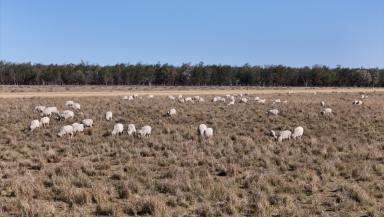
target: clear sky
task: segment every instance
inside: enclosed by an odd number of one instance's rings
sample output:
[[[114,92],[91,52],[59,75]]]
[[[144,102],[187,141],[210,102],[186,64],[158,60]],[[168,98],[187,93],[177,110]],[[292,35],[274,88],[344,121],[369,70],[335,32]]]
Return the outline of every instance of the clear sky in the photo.
[[[384,0],[222,0],[76,0],[0,0],[0,59],[7,61],[41,63],[78,63],[82,60],[101,65],[120,63],[168,63],[178,65],[182,63],[197,63],[202,61],[206,64],[259,65],[282,64],[292,66],[299,66],[321,64],[332,66],[338,65],[353,67],[384,67]]]

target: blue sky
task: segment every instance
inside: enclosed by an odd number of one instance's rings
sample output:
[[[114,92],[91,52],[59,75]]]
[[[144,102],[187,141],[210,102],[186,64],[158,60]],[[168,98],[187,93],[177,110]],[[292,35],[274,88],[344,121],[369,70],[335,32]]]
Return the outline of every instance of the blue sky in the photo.
[[[7,61],[41,63],[78,63],[82,60],[101,65],[120,63],[168,63],[177,65],[188,62],[195,63],[202,61],[206,64],[258,65],[281,64],[295,66],[322,64],[332,66],[339,65],[353,67],[384,67],[384,1],[380,0],[249,0],[230,1],[226,0],[140,0],[134,1],[124,0],[0,0],[0,59]]]

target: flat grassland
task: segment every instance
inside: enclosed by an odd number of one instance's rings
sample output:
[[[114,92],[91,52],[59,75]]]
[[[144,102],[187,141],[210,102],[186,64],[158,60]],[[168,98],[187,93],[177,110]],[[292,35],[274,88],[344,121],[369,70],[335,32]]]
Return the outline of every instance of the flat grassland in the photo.
[[[120,89],[110,88],[106,91],[79,88],[57,89],[48,93],[45,88],[13,88],[3,86],[0,91],[0,216],[282,216],[384,216],[384,93],[379,89],[304,89],[237,89],[213,88],[189,90],[183,87],[171,89]],[[59,110],[64,110],[65,100],[73,100],[81,104],[81,111],[77,112],[73,120],[59,121],[52,119],[49,127],[38,129],[32,133],[27,129],[31,120],[39,118],[32,110],[37,105],[57,106]],[[110,133],[115,123],[134,124],[138,128],[144,125],[152,125],[153,131],[151,137],[141,139],[124,134],[113,138]],[[94,127],[71,138],[58,138],[57,134],[61,126],[78,122],[85,118],[93,118]],[[291,129],[302,125],[305,131],[302,139],[277,142],[268,134],[271,129]],[[247,104],[237,103],[231,106],[226,103],[212,102],[212,96],[237,92],[249,93]],[[164,94],[202,94],[207,101],[203,103],[179,103],[168,99]],[[197,126],[203,122],[214,129],[214,138],[200,139],[196,133]],[[137,92],[144,98],[131,101],[122,100],[122,95]],[[360,98],[361,91],[370,95],[361,106],[352,105],[352,100]],[[322,100],[333,110],[333,114],[328,116],[320,115]],[[266,111],[272,108],[280,109],[280,115],[274,117],[266,115]],[[66,93],[98,93],[103,95],[54,95],[53,94]],[[171,108],[177,109],[177,115],[173,117],[162,116]],[[104,116],[109,109],[115,114],[112,121],[105,121]],[[267,99],[266,104],[259,104],[253,100],[256,95]],[[273,100],[278,98],[289,103],[272,104]],[[155,94],[153,99],[146,98],[146,94]],[[119,93],[114,96],[110,91]]]

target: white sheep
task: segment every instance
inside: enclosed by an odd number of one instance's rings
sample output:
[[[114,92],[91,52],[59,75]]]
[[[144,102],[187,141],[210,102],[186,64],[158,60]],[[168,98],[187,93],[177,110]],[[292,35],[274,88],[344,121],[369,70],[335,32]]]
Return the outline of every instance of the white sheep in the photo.
[[[42,127],[49,126],[50,120],[50,118],[48,117],[42,117],[40,120],[40,124]]]
[[[74,108],[72,109],[79,110],[81,109],[81,105],[78,103],[74,103],[72,107]]]
[[[205,102],[205,99],[201,97],[200,97],[198,101],[199,102]]]
[[[321,101],[321,106],[324,107],[325,107],[325,102],[323,101]]]
[[[179,98],[178,101],[180,103],[184,103],[186,101],[182,98]]]
[[[138,137],[149,137],[151,134],[152,129],[151,126],[145,125],[147,126],[144,126],[139,130],[137,132]]]
[[[148,95],[148,98],[154,98],[154,95]]]
[[[257,102],[261,104],[265,104],[266,100],[267,99],[259,99]]]
[[[295,128],[293,132],[292,137],[293,139],[300,138],[301,138],[304,132],[304,128],[300,126],[299,126]]]
[[[227,97],[225,98],[230,98],[232,96],[229,94],[224,95]]]
[[[258,101],[260,100],[260,97],[256,96],[258,97],[254,97],[256,98],[253,100]]]
[[[280,103],[282,101],[280,99],[276,99],[275,101],[274,99],[274,103]]]
[[[89,127],[92,128],[93,126],[93,120],[91,119],[84,119],[83,121],[82,119],[82,123],[85,127]]]
[[[72,125],[73,129],[73,133],[76,133],[74,134],[81,132],[85,131],[84,130],[84,125],[82,124],[77,123],[73,123]]]
[[[321,114],[324,115],[328,114],[332,114],[332,109],[330,108],[325,108],[322,112],[321,110]]]
[[[73,132],[74,130],[72,126],[70,125],[66,125],[62,127],[61,126],[60,132],[59,130],[58,136],[61,137],[65,135],[70,135],[71,139],[73,136],[74,132]]]
[[[59,113],[59,119],[66,120],[71,118],[71,120],[74,116],[74,112],[70,110],[65,110]]]
[[[201,96],[194,96],[191,98],[195,101],[199,101],[200,97]]]
[[[361,105],[364,103],[360,100],[354,100],[352,104],[357,105]]]
[[[66,101],[65,104],[66,107],[72,107],[74,103],[74,101],[70,100],[68,101]]]
[[[200,136],[204,136],[204,133],[207,128],[207,125],[205,124],[200,124],[198,128],[198,133]]]
[[[129,124],[128,126],[128,130],[127,131],[128,135],[132,135],[136,133],[136,129],[134,124]]]
[[[183,98],[183,95],[178,95],[179,100],[180,99]]]
[[[133,94],[133,98],[138,98],[139,95],[137,94]]]
[[[185,102],[193,102],[192,97],[186,97],[185,100]]]
[[[40,127],[40,123],[39,120],[32,120],[30,124],[30,130],[32,133],[35,129]]]
[[[171,109],[167,112],[167,116],[171,116],[176,115],[177,112],[176,109],[173,108]]]
[[[175,100],[175,97],[170,95],[170,96],[167,97],[171,100]]]
[[[32,111],[35,112],[39,112],[40,113],[44,111],[46,107],[44,106],[38,105],[40,106],[35,106],[34,110]]]
[[[106,120],[108,121],[112,120],[112,111],[107,111],[105,115]]]
[[[118,123],[116,124],[115,124],[112,132],[111,133],[114,137],[115,135],[123,133],[124,128],[123,124],[119,123]]]
[[[282,142],[284,140],[288,139],[288,140],[290,139],[292,134],[291,131],[287,130],[281,131],[277,131],[271,130],[271,132],[272,136],[280,142]]]
[[[247,98],[244,98],[244,97],[240,99],[240,102],[243,103],[247,103],[248,102]]]
[[[213,129],[211,128],[206,128],[204,132],[204,136],[207,138],[214,136],[213,135]]]
[[[230,105],[234,105],[235,103],[235,101],[233,100],[229,102],[228,105],[229,106]]]
[[[42,116],[51,116],[53,114],[59,114],[59,112],[57,108],[58,107],[46,107],[43,111],[41,115]]]
[[[276,115],[276,117],[279,113],[279,110],[275,109],[271,109],[270,111],[269,109],[267,113],[270,115]]]

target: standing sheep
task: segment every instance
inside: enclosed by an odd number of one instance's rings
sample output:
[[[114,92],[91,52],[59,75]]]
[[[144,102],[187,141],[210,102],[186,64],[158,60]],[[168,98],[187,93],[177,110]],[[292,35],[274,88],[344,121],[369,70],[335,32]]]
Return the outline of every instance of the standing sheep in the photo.
[[[73,123],[72,125],[73,129],[73,133],[79,133],[84,131],[84,125],[82,124],[77,123]]]
[[[68,101],[66,101],[65,104],[66,107],[72,108],[72,107],[74,103],[74,101],[70,100]]]
[[[357,105],[361,105],[364,103],[360,100],[354,100],[352,104]]]
[[[129,124],[128,126],[128,130],[127,131],[128,135],[134,135],[136,133],[136,129],[134,124]]]
[[[123,133],[124,128],[123,124],[119,123],[115,124],[112,133],[111,131],[112,136],[116,136],[114,135],[119,134]]]
[[[46,107],[44,106],[42,106],[38,105],[40,106],[35,106],[34,110],[32,111],[36,113],[37,112],[41,113],[42,112],[43,112]]]
[[[247,98],[241,98],[240,102],[243,103],[247,103],[248,102]]]
[[[175,97],[170,95],[170,96],[167,97],[171,100],[175,100]]]
[[[272,115],[278,116],[277,115],[279,114],[279,110],[275,109],[270,109],[272,110],[268,110],[267,114]]]
[[[288,140],[290,139],[292,134],[291,131],[287,130],[281,131],[277,131],[271,130],[271,133],[274,138],[278,140],[278,142],[282,142],[284,140],[288,139]]]
[[[304,132],[304,128],[300,126],[298,127],[296,127],[293,132],[292,137],[293,139],[300,138],[301,138]]]
[[[70,135],[71,139],[73,136],[73,127],[70,125],[66,125],[62,127],[61,128],[58,134],[59,137],[63,137],[65,135]]]
[[[176,109],[173,108],[171,109],[167,112],[167,116],[171,116],[176,115],[177,111],[176,113]]]
[[[207,128],[207,125],[205,124],[200,124],[198,128],[198,133],[200,136],[204,136],[204,133]]]
[[[42,117],[40,120],[40,125],[43,127],[49,126],[50,120],[50,118],[48,117]]]
[[[74,116],[74,112],[69,110],[65,110],[61,112],[60,111],[59,118],[61,120],[66,120],[71,118],[71,120]]]
[[[108,121],[112,120],[112,111],[107,111],[105,115],[106,120]]]
[[[325,102],[323,101],[321,101],[321,106],[324,107],[325,107]]]
[[[211,128],[206,128],[204,132],[204,136],[207,138],[214,136],[213,135],[213,129]]]
[[[82,119],[82,123],[85,127],[89,127],[92,128],[93,126],[93,120],[91,119],[84,119],[83,121]]]
[[[39,120],[32,120],[30,124],[30,130],[32,133],[35,129],[40,127],[40,123]]]
[[[78,110],[82,109],[81,108],[81,105],[78,103],[74,103],[73,105],[73,109]]]
[[[332,114],[332,109],[330,108],[325,108],[322,112],[321,110],[321,114],[324,115],[328,114]]]
[[[152,129],[151,126],[145,125],[147,126],[144,126],[139,130],[137,132],[138,137],[140,138],[145,137],[149,137],[151,134]]]
[[[51,116],[53,114],[59,114],[59,112],[57,108],[58,107],[46,107],[43,111],[41,115],[42,116]]]

